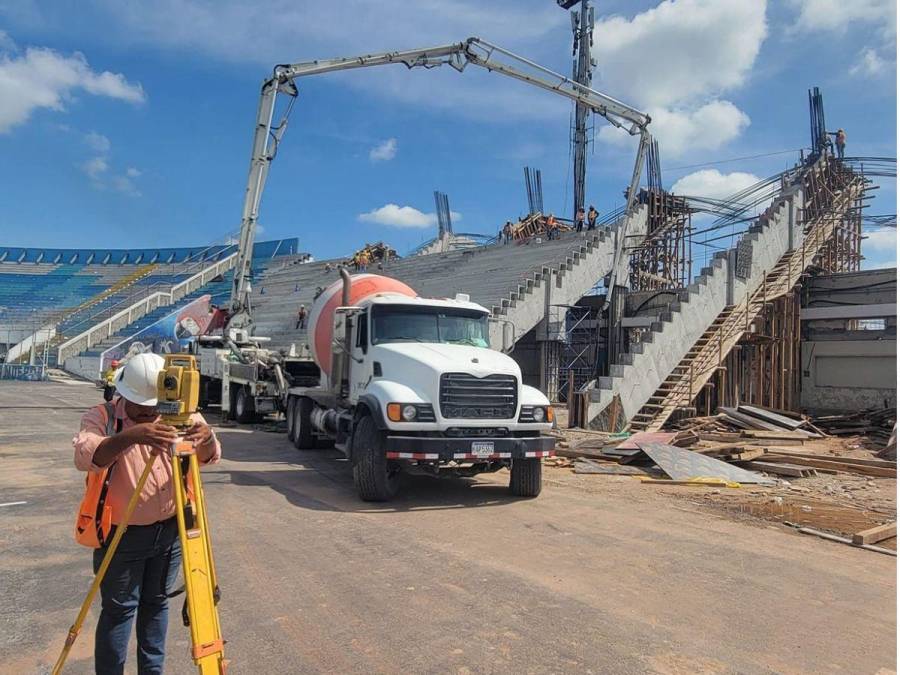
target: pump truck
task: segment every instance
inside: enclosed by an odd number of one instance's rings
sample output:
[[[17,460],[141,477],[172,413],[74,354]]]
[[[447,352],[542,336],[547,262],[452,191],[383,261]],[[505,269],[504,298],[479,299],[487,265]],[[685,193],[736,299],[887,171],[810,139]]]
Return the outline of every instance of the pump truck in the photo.
[[[385,501],[396,495],[402,472],[469,476],[510,467],[510,491],[519,497],[536,497],[541,489],[542,457],[553,455],[554,437],[541,434],[552,428],[553,408],[540,390],[523,384],[519,365],[503,351],[509,351],[514,343],[508,324],[490,320],[489,311],[460,293],[452,299],[426,299],[398,280],[374,274],[352,275],[341,268],[341,278],[326,289],[314,303],[310,316],[310,350],[322,373],[319,386],[289,388],[287,400],[288,435],[299,450],[333,445],[351,461],[355,485],[362,500]],[[492,331],[504,348],[501,352],[490,348]]]
[[[299,354],[285,354],[267,347],[267,338],[254,335],[251,305],[251,263],[260,205],[270,166],[275,157],[299,93],[297,83],[300,78],[337,71],[398,64],[409,68],[430,69],[445,65],[462,72],[471,64],[566,98],[605,118],[609,123],[639,138],[634,167],[626,193],[626,211],[635,204],[641,170],[651,139],[648,129],[651,120],[648,115],[618,100],[480,38],[472,36],[464,41],[433,47],[277,65],[262,85],[254,129],[250,166],[244,200],[240,235],[230,300],[220,334],[201,336],[195,345],[201,372],[201,400],[203,404],[220,401],[223,415],[241,422],[251,422],[261,413],[285,410],[288,389],[291,385],[314,382],[317,376],[315,365],[305,356],[306,346],[300,345]],[[608,287],[616,285],[614,275],[625,252],[623,238],[617,246]],[[287,104],[276,119],[278,98],[287,98]]]

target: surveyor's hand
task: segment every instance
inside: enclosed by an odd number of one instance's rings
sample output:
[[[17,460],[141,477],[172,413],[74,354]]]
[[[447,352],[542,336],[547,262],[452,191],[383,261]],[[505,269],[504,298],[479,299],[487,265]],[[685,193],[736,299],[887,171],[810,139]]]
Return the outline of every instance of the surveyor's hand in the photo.
[[[168,451],[177,438],[177,429],[174,427],[161,422],[153,422],[134,425],[123,433],[128,434],[130,440],[138,444],[143,444],[151,446],[153,453],[158,454]]]
[[[213,433],[209,425],[201,421],[197,421],[185,432],[184,437],[186,440],[190,441],[196,446],[202,446],[207,444],[213,439]]]

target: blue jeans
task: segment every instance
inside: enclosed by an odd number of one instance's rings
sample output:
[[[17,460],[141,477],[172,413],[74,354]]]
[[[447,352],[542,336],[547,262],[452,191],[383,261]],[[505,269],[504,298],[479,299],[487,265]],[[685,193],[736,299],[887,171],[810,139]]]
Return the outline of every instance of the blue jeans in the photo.
[[[168,619],[168,593],[172,592],[181,564],[181,547],[175,517],[149,526],[129,526],[125,532],[100,586],[102,608],[95,635],[95,670],[98,675],[117,675],[123,673],[133,619],[137,614],[137,655],[139,675],[162,673],[165,653],[165,642]],[[96,574],[106,552],[105,546],[94,551],[93,567]]]

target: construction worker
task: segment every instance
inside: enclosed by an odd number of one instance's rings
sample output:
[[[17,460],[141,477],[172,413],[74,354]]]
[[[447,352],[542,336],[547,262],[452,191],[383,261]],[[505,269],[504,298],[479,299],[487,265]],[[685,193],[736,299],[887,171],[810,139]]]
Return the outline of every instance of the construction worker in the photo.
[[[838,158],[842,159],[844,158],[846,141],[846,135],[843,129],[839,128],[835,135],[835,143],[837,151]]]
[[[297,319],[295,327],[295,330],[302,329],[306,329],[307,325],[307,321],[308,315],[305,305],[301,304],[301,305],[298,311]]]
[[[546,219],[545,228],[547,232],[547,236],[548,240],[552,240],[558,238],[559,230],[559,226],[557,221],[551,212]]]
[[[585,213],[583,207],[579,207],[576,213],[575,220],[576,232],[582,232],[584,228],[585,217]]]
[[[508,220],[502,229],[502,233],[504,237],[504,244],[509,244],[512,234],[513,227],[512,222]]]
[[[103,395],[104,401],[111,401],[115,391],[113,380],[116,371],[120,366],[120,361],[113,359],[108,368],[103,375]]]
[[[367,267],[370,261],[369,257],[368,252],[364,250],[359,255],[359,271],[363,272],[367,272]]]
[[[176,428],[160,422],[155,408],[157,401],[157,376],[164,366],[163,357],[150,353],[141,353],[129,359],[115,377],[116,396],[111,405],[115,421],[113,434],[107,435],[107,404],[96,405],[82,417],[80,430],[73,440],[75,465],[80,471],[97,472],[109,466],[106,502],[112,509],[112,523],[117,526],[147,461],[154,455],[161,455],[156,461],[129,523],[100,586],[101,610],[95,634],[95,669],[97,674],[114,675],[123,673],[132,626],[136,616],[137,652],[137,673],[163,673],[168,612],[167,595],[172,592],[181,562],[181,552],[172,485],[172,467],[167,453],[177,436]],[[201,465],[217,462],[221,455],[220,445],[213,432],[199,414],[193,414],[191,427],[182,435],[194,444]],[[94,550],[93,568],[96,573],[107,551],[105,546]]]
[[[596,228],[596,224],[597,218],[599,214],[592,204],[589,208],[587,215],[588,230],[592,230]]]

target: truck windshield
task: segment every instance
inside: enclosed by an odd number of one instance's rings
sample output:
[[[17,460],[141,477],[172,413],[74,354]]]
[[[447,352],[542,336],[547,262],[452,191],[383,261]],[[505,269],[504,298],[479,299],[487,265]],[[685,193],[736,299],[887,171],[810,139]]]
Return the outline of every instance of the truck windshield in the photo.
[[[372,344],[391,342],[408,342],[445,343],[466,345],[489,348],[489,339],[487,315],[481,312],[461,309],[431,308],[416,306],[394,306],[376,305],[372,311],[373,321]]]

